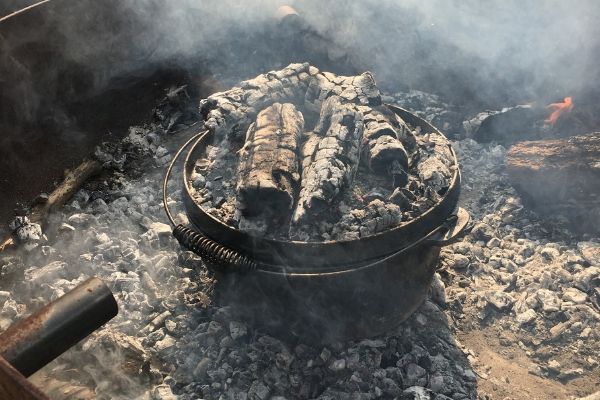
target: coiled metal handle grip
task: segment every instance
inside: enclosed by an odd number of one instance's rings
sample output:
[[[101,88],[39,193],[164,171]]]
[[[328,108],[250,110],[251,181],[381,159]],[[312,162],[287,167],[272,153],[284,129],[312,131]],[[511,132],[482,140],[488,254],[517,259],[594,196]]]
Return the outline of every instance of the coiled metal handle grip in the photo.
[[[193,142],[201,139],[209,131],[202,131],[195,135],[182,145],[176,153],[168,167],[163,182],[163,206],[168,219],[173,227],[173,234],[181,246],[193,252],[202,258],[208,267],[217,269],[228,272],[234,272],[243,273],[251,271],[257,268],[256,262],[234,250],[228,248],[218,243],[199,232],[180,224],[176,224],[168,206],[167,197],[167,186],[174,166],[181,153]]]
[[[174,236],[182,246],[193,252],[199,256],[208,264],[212,267],[229,272],[245,273],[256,269],[257,265],[254,261],[234,250],[228,248],[218,243],[196,231],[179,224],[173,231]]]

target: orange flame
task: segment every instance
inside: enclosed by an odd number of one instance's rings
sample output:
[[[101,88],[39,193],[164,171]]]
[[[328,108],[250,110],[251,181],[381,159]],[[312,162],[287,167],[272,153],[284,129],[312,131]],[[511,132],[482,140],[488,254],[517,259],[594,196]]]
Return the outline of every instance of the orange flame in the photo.
[[[565,97],[564,102],[560,103],[555,103],[549,104],[546,108],[552,111],[548,118],[544,122],[553,125],[554,125],[563,113],[571,111],[573,107],[572,97]]]

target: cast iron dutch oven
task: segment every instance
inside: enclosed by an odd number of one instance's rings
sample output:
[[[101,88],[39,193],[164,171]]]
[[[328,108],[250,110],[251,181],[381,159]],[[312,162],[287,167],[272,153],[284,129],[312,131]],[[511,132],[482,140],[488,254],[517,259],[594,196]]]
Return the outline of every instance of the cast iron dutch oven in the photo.
[[[457,207],[460,190],[460,174],[455,152],[451,149],[456,167],[449,187],[437,204],[417,218],[386,231],[356,240],[315,242],[285,241],[256,237],[227,225],[212,216],[193,200],[189,181],[197,159],[203,156],[207,146],[213,142],[212,132],[204,131],[189,140],[176,155],[165,177],[165,207],[172,222],[166,203],[166,183],[170,175],[172,166],[183,149],[194,142],[185,160],[183,175],[183,200],[193,228],[175,227],[174,234],[182,245],[197,253],[218,272],[216,292],[220,305],[230,305],[234,315],[275,335],[293,335],[309,341],[322,343],[375,336],[393,328],[413,313],[426,297],[436,268],[441,247],[457,240],[464,231],[469,221],[469,213]],[[440,132],[426,121],[403,109],[389,105],[387,106],[412,126],[421,128],[422,132]]]

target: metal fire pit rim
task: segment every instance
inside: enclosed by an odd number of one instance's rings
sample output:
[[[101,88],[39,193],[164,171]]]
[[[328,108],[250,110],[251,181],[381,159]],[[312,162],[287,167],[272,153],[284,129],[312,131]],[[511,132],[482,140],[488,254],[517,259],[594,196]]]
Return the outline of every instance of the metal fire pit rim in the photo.
[[[392,253],[396,254],[420,242],[442,226],[453,214],[457,207],[461,178],[458,160],[455,152],[450,143],[448,146],[451,152],[455,169],[448,189],[441,198],[439,202],[418,217],[387,230],[363,238],[348,240],[332,240],[315,242],[271,239],[256,237],[224,223],[208,213],[198,204],[193,200],[192,191],[189,182],[190,169],[194,166],[200,143],[213,138],[214,133],[206,130],[192,145],[186,155],[183,169],[184,189],[183,193],[185,207],[191,223],[203,234],[219,243],[249,256],[257,261],[259,265],[276,267],[274,273],[281,273],[281,265],[288,265],[286,274],[299,273],[309,273],[306,267],[292,267],[285,256],[267,260],[260,257],[247,248],[234,241],[222,240],[218,237],[228,232],[230,236],[244,237],[245,242],[266,244],[274,250],[296,248],[300,252],[308,249],[325,255],[328,249],[343,247],[349,249],[357,245],[363,245],[367,242],[378,241],[428,222],[427,219],[436,219],[435,223],[429,223],[430,227],[425,229],[415,229],[422,232],[410,240],[400,243],[395,247],[391,246],[388,251],[361,258],[356,265],[363,266],[367,263],[376,262],[378,258],[387,257]],[[426,130],[440,134],[445,137],[437,128],[409,111],[395,105],[384,104],[389,108],[415,126],[425,127]],[[336,272],[336,268],[322,267],[311,272],[320,273],[319,271]],[[435,218],[435,213],[440,213],[440,208],[448,208],[447,212],[442,212],[443,216]],[[348,261],[340,260],[339,265],[348,265]],[[259,268],[266,272],[269,268],[265,269]],[[315,264],[310,261],[306,264]]]

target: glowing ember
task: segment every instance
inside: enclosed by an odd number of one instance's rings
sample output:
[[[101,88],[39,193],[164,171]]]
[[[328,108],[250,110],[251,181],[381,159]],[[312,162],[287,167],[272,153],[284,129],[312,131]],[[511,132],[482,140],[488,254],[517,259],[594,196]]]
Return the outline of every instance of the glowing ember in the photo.
[[[563,102],[559,103],[555,103],[549,104],[546,108],[552,111],[548,118],[545,121],[547,124],[554,125],[563,113],[572,111],[573,106],[572,97],[566,97]]]

